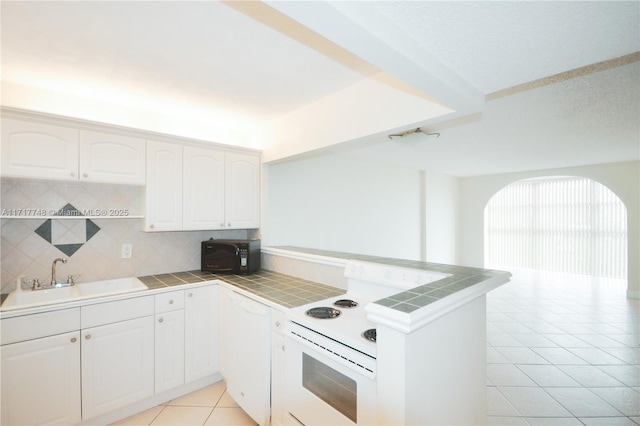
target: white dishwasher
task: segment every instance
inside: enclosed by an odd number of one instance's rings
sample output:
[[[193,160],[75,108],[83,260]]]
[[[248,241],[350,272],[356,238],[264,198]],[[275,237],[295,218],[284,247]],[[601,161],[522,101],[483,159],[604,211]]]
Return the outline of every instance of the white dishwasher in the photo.
[[[270,421],[270,353],[271,349],[270,334],[270,307],[260,303],[223,286],[220,299],[221,325],[221,360],[220,370],[226,381],[228,393],[242,408],[249,415],[260,425],[268,425]]]

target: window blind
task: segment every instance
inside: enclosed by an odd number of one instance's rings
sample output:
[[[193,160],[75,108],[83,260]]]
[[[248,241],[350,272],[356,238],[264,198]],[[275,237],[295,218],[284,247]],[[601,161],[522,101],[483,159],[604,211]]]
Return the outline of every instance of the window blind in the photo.
[[[485,209],[485,264],[489,267],[510,267],[532,269],[613,278],[627,278],[627,226],[626,208],[620,199],[605,186],[591,179],[578,177],[559,177],[518,181],[502,189],[490,200]]]

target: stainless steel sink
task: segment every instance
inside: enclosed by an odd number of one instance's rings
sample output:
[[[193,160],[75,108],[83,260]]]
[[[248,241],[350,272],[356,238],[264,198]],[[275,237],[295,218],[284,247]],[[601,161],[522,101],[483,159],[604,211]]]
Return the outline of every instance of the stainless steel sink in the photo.
[[[58,288],[49,288],[41,290],[32,291],[28,290],[19,291],[15,291],[9,294],[6,300],[2,305],[3,309],[49,304],[97,297],[101,297],[125,293],[147,290],[149,288],[135,277],[124,278],[84,283],[77,284],[73,286]]]

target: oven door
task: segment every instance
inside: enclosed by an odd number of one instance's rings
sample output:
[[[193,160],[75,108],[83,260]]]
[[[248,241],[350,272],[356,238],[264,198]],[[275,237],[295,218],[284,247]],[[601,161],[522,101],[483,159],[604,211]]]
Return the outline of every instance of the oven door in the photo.
[[[369,425],[376,424],[377,416],[376,379],[367,377],[331,359],[331,355],[325,355],[322,350],[316,350],[287,334],[285,354],[286,360],[285,423],[289,425],[319,426],[334,425]]]

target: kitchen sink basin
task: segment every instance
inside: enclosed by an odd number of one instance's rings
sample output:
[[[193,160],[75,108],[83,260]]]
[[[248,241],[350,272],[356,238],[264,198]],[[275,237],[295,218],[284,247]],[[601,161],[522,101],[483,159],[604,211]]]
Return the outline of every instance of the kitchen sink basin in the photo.
[[[136,278],[126,278],[107,280],[87,283],[77,284],[74,286],[78,291],[79,295],[82,297],[107,295],[144,290],[148,290],[148,287]]]
[[[15,291],[9,294],[2,306],[3,309],[47,304],[106,296],[145,290],[149,288],[136,278],[132,277],[76,284],[73,286],[32,291],[28,290],[19,291]]]
[[[73,298],[75,294],[74,287],[65,287],[61,288],[57,288],[33,291],[29,291],[15,292],[15,304],[18,305],[25,305],[47,303],[57,301],[61,301]],[[10,295],[5,303],[9,302]]]

